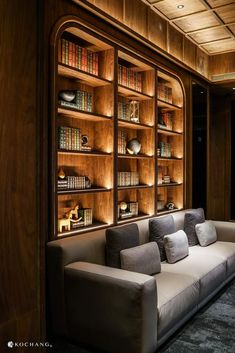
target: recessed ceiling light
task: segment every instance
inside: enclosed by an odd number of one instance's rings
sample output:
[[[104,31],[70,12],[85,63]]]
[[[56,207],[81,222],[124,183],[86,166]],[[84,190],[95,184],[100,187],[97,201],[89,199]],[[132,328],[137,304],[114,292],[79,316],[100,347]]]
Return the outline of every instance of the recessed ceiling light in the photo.
[[[177,6],[178,9],[183,9],[184,7],[184,5],[182,4],[178,5]]]
[[[231,88],[234,90],[235,90],[235,87]]]

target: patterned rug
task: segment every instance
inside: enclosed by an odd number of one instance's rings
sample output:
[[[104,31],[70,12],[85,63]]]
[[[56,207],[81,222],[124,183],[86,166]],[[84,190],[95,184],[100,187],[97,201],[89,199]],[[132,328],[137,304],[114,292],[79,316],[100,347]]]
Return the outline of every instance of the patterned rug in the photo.
[[[190,320],[164,345],[155,353],[235,353],[235,278],[230,284],[225,287],[207,306],[202,309]],[[65,353],[104,353],[84,348],[82,348],[67,342],[58,340],[51,340],[53,347],[48,350],[48,352]]]

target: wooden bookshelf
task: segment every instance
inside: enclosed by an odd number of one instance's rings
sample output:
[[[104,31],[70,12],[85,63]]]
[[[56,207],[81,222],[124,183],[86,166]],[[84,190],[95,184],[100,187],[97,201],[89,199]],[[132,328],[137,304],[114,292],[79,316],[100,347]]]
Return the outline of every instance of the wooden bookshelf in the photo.
[[[52,217],[52,239],[74,235],[108,227],[113,225],[131,222],[179,210],[184,207],[185,192],[184,171],[184,100],[182,87],[177,77],[158,69],[157,66],[101,36],[74,23],[71,28],[66,27],[58,39],[58,57],[55,61],[54,70],[52,109]],[[82,209],[92,209],[92,223],[85,225],[87,219],[78,223],[79,227],[69,229],[64,226],[60,233],[57,226],[77,205]],[[158,155],[158,148],[161,141],[172,146],[171,155]],[[70,103],[62,102],[62,91],[72,91],[74,98]],[[169,174],[171,179],[168,183],[158,184],[160,172]],[[132,140],[138,140],[140,151],[136,154],[130,154]],[[174,210],[168,210],[164,207],[171,200],[175,205]],[[159,125],[159,116],[169,119],[164,126]],[[163,96],[164,85],[169,96]],[[127,207],[127,211],[123,211],[120,205]],[[85,218],[85,211],[81,211],[80,215]],[[86,146],[88,150],[82,150],[82,146]],[[70,225],[76,224],[76,218]],[[163,206],[158,210],[159,205]]]
[[[158,179],[157,205],[165,205],[159,209],[157,208],[157,214],[163,214],[180,209],[184,208],[184,195],[185,193],[184,186],[184,112],[183,105],[184,101],[183,96],[183,92],[179,82],[176,78],[165,72],[158,71],[157,76],[159,90],[157,102],[158,110],[158,127],[157,131],[158,137],[158,148],[159,148],[157,161]],[[175,206],[174,210],[169,210],[164,207],[168,202],[172,202]],[[164,124],[164,128],[160,127]]]

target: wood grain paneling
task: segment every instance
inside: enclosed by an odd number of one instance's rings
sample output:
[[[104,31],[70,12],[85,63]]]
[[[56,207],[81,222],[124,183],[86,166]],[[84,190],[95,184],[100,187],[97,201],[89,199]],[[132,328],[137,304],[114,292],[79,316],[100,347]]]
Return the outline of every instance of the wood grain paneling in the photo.
[[[116,19],[120,21],[123,21],[123,1],[125,0],[92,0],[93,4],[102,10],[106,12],[110,15]]]
[[[211,56],[209,60],[209,71],[211,76],[221,74],[232,72],[235,72],[235,53],[225,53],[227,54],[222,54],[214,56]]]
[[[207,50],[210,54],[216,54],[219,52],[223,51],[225,52],[229,50],[235,50],[235,39],[228,39],[222,41],[210,43],[202,45],[203,48]]]
[[[209,58],[207,54],[203,52],[200,48],[197,47],[196,54],[196,70],[202,75],[206,77],[208,77],[209,62]]]
[[[208,29],[191,34],[190,37],[196,41],[199,44],[211,41],[222,39],[229,38],[230,36],[228,32],[225,28],[221,27],[218,28]]]
[[[196,68],[196,48],[197,48],[195,44],[194,44],[188,39],[184,37],[184,41],[183,56],[183,60],[185,63],[185,64],[194,69]]]
[[[179,2],[179,0],[163,0],[165,1],[160,1],[153,5],[157,8],[157,9],[166,15],[169,19],[173,19],[179,17],[198,12],[203,11],[206,9],[205,5],[199,0],[193,0],[195,1],[189,0],[183,0]],[[180,4],[185,6],[183,8],[179,8],[176,6]]]
[[[140,1],[132,0],[125,0],[124,3],[124,16],[123,20],[126,25],[141,35],[145,37],[147,37],[147,5]]]
[[[173,27],[170,24],[168,27],[168,36],[169,40],[168,45],[168,49],[169,53],[178,59],[181,60],[183,59],[183,35]]]
[[[184,19],[184,18],[176,20],[174,22],[177,26],[185,32],[188,32],[197,30],[203,28],[207,28],[213,26],[219,25],[219,21],[216,18],[212,13],[205,13],[207,12],[203,13],[191,15]]]
[[[38,164],[39,130],[37,103],[39,98],[37,75],[37,28],[38,15],[37,0],[19,2],[15,0],[10,2],[3,0],[0,3],[0,19],[1,23],[0,40],[1,45],[0,66],[0,99],[1,113],[0,136],[0,163],[1,167],[0,186],[1,203],[0,222],[1,235],[0,250],[1,267],[0,272],[1,289],[0,294],[0,338],[4,340],[9,337],[13,341],[21,338],[27,340],[39,338],[41,321],[39,317],[40,299],[40,267],[39,263],[40,251],[40,244],[38,223],[39,205],[39,168]],[[1,352],[5,350],[5,345],[0,345]]]
[[[216,12],[220,17],[223,21],[225,23],[229,23],[234,22],[235,18],[235,3],[231,4],[228,5],[220,8],[216,9]]]
[[[167,47],[167,22],[150,8],[148,8],[148,18],[147,16],[148,22],[148,39],[156,45],[160,47],[162,49],[166,51]]]

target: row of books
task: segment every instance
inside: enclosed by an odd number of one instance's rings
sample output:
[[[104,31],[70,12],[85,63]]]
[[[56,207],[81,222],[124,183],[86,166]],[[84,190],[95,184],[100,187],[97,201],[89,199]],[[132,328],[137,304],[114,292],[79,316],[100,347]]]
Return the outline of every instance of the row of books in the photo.
[[[92,51],[84,47],[82,47],[72,42],[65,39],[61,39],[60,43],[59,41],[58,61],[62,63],[76,68],[87,72],[97,76],[98,74],[98,53]]]
[[[158,86],[157,95],[158,99],[160,99],[166,102],[171,103],[172,103],[172,88],[162,83],[159,83]]]
[[[58,145],[59,149],[69,150],[73,150],[77,151],[82,150],[81,137],[81,132],[79,128],[74,128],[62,126],[61,125],[58,129]]]
[[[167,142],[164,141],[160,141],[159,144],[160,153],[159,156],[162,157],[167,157],[167,158],[171,157],[171,144]]]
[[[134,186],[139,185],[139,173],[137,172],[118,172],[118,186]]]
[[[125,154],[126,152],[126,145],[127,133],[125,131],[121,130],[119,130],[118,133],[118,153],[121,154]]]
[[[137,101],[131,101],[127,102],[125,98],[119,97],[118,108],[118,118],[121,119],[138,123],[140,122],[140,103]]]
[[[88,188],[88,186],[86,182],[86,176],[68,176],[64,179],[60,180],[57,181],[58,190],[62,190],[79,189],[84,189]]]
[[[84,111],[91,112],[92,112],[92,94],[88,92],[84,91],[77,90],[76,93],[75,99],[71,102],[69,102],[62,100],[59,101],[59,104],[64,107],[67,107]]]
[[[138,202],[135,202],[131,201],[126,203],[127,205],[127,206],[126,210],[122,211],[119,204],[118,207],[118,217],[119,219],[123,219],[128,218],[134,216],[138,216]]]
[[[160,112],[158,115],[158,125],[160,128],[164,128],[169,130],[173,130],[173,121],[172,114],[169,112]]]
[[[82,227],[87,226],[92,224],[92,209],[90,208],[80,208],[78,211],[78,220],[72,220],[70,221],[72,230],[73,229],[76,229]]]
[[[134,71],[136,70],[131,69],[119,64],[118,67],[118,84],[128,87],[137,91],[142,92],[142,74],[139,72]]]

